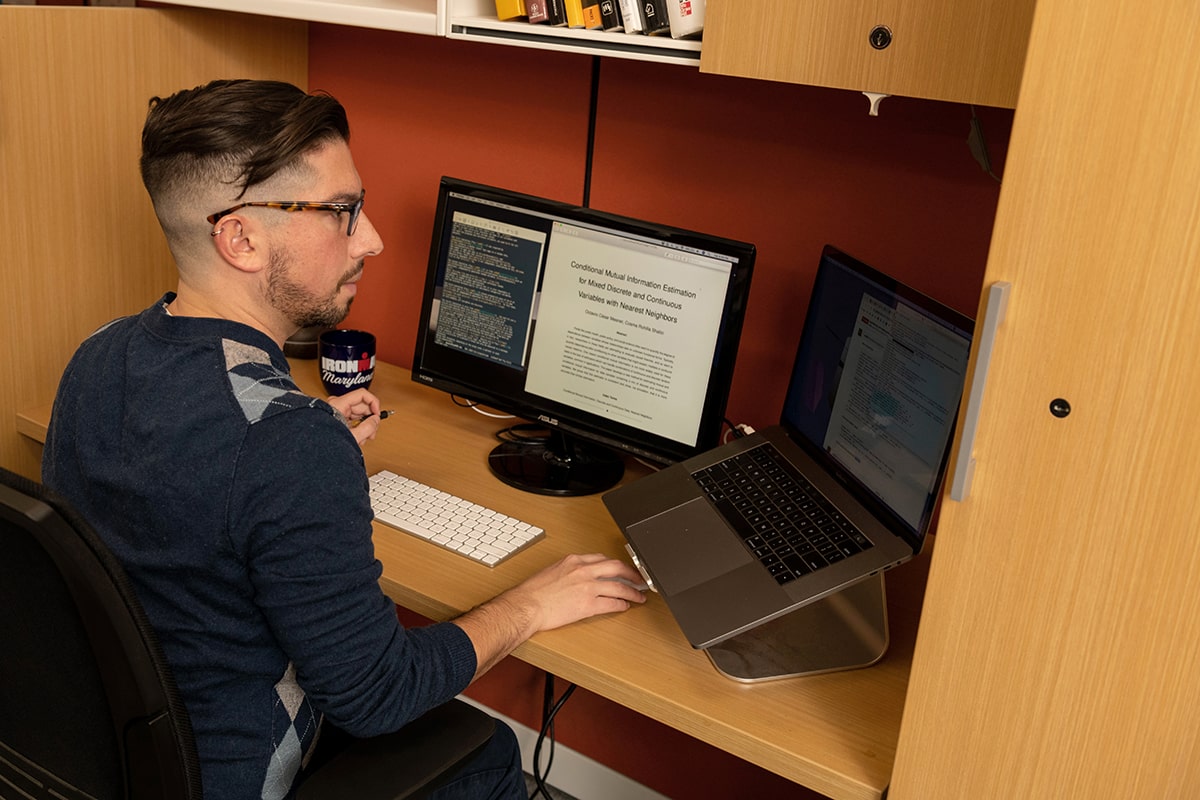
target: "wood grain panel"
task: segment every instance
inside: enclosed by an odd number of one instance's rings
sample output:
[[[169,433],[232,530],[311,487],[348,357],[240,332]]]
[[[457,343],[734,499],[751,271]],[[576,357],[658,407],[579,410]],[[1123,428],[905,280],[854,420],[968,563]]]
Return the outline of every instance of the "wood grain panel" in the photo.
[[[6,263],[0,271],[0,291],[5,309],[0,325],[0,464],[32,477],[39,475],[38,451],[16,434],[15,411],[51,399],[69,355],[88,333],[113,317],[138,311],[176,284],[173,265],[138,174],[140,134],[149,99],[221,77],[270,77],[307,85],[307,31],[305,23],[241,15],[174,9],[38,7],[0,7],[0,218],[5,221]]]
[[[801,4],[775,0],[708,0],[701,71],[838,88],[1011,108],[1015,106],[1035,0],[920,0],[807,0]],[[868,35],[878,26],[887,27],[893,40],[885,49],[872,48]]]
[[[963,504],[947,503],[932,568],[891,796],[895,798],[1030,797],[1163,798],[1194,797],[1200,784],[1200,737],[1194,713],[1200,702],[1200,494],[1200,431],[1195,424],[1200,378],[1200,315],[1194,312],[1200,285],[1200,95],[1200,53],[1182,44],[1200,31],[1195,4],[1178,1],[1139,7],[1121,0],[1040,0],[985,282],[1007,279],[1013,286],[982,406],[972,495]],[[1048,407],[1057,397],[1070,401],[1070,416],[1055,418]]]

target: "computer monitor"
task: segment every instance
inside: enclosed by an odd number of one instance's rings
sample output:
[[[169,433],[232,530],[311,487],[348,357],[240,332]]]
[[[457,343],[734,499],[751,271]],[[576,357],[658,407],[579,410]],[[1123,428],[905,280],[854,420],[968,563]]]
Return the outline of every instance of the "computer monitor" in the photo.
[[[753,245],[446,177],[440,183],[413,367],[414,380],[537,424],[541,432],[501,443],[489,456],[489,466],[502,481],[535,493],[571,495],[601,491],[615,484],[624,472],[619,450],[660,464],[681,460],[718,444],[756,255]]]

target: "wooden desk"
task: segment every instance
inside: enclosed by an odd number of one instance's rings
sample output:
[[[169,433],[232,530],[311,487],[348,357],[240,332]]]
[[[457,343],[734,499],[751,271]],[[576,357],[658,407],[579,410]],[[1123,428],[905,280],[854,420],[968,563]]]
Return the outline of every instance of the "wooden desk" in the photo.
[[[703,653],[690,647],[660,597],[652,593],[647,604],[620,615],[592,619],[534,637],[515,652],[518,658],[837,800],[877,800],[890,782],[928,562],[927,555],[887,575],[891,646],[881,663],[867,669],[746,686],[719,675]],[[502,422],[454,405],[448,395],[413,383],[407,370],[380,363],[372,388],[385,407],[399,412],[381,424],[379,436],[364,448],[367,471],[391,470],[541,526],[548,532],[544,540],[492,570],[383,525],[376,525],[375,550],[384,567],[381,587],[396,603],[435,620],[449,619],[492,597],[569,552],[600,552],[625,558],[623,538],[598,497],[558,498],[527,494],[493,479],[485,462]],[[19,415],[20,432],[43,441],[51,408],[44,406]],[[298,360],[292,362],[296,380],[305,391],[323,397],[315,362]],[[625,480],[646,473],[646,468],[631,462]]]

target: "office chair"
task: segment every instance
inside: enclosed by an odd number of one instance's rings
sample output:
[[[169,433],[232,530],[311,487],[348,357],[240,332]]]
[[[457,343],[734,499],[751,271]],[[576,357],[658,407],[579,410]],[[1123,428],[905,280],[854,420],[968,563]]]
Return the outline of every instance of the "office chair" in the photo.
[[[0,468],[0,781],[0,797],[12,791],[33,798],[153,798],[157,800],[193,800],[201,797],[200,775],[191,725],[162,652],[122,568],[91,528],[61,497],[33,482]],[[420,798],[485,746],[495,728],[492,717],[456,699],[392,734],[353,742],[305,780],[298,795],[305,800],[333,798]]]

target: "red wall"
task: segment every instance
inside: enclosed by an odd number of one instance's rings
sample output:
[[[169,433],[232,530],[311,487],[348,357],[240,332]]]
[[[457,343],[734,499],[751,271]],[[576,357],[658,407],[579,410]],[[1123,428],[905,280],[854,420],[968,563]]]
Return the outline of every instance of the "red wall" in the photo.
[[[974,316],[1000,187],[971,159],[966,142],[971,112],[967,106],[899,98],[886,99],[877,118],[867,116],[868,101],[858,93],[701,75],[693,68],[602,58],[591,206],[756,243],[759,257],[727,416],[760,427],[776,420],[820,248],[829,242]],[[381,359],[410,366],[431,230],[437,179],[444,174],[578,203],[583,199],[591,57],[317,24],[310,32],[310,90],[327,90],[346,104],[352,124],[352,150],[368,191],[366,212],[385,240],[386,251],[370,261],[348,324],[375,331]],[[779,778],[581,690],[566,705],[556,727],[559,740],[671,797],[814,797]],[[540,672],[510,658],[473,688],[470,694],[531,727],[539,727],[542,692]],[[1001,172],[1012,116],[1010,111],[980,108],[996,171]]]
[[[687,68],[606,59],[602,67],[602,88],[592,193],[592,206],[754,242],[758,256],[727,417],[759,427],[777,421],[821,246],[829,242],[974,317],[1000,188],[972,159],[965,143],[971,110],[963,106],[900,98],[884,99],[878,117],[868,117],[868,101],[859,93],[704,75]],[[986,118],[995,139],[1007,143],[1012,112],[995,112]],[[640,148],[656,157],[629,159]]]

